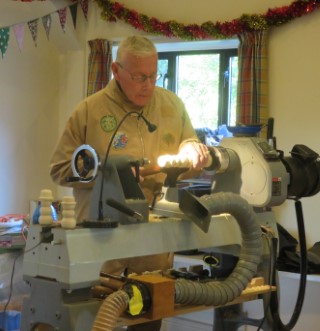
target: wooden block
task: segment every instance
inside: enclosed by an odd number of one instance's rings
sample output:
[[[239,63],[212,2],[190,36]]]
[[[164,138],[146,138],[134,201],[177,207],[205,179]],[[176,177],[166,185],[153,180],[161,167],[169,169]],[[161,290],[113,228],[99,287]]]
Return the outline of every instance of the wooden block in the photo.
[[[171,279],[164,277],[156,275],[138,275],[130,277],[135,280],[145,284],[148,288],[150,292],[152,300],[151,307],[145,316],[153,320],[157,320],[171,315],[174,313],[174,299],[175,281]]]

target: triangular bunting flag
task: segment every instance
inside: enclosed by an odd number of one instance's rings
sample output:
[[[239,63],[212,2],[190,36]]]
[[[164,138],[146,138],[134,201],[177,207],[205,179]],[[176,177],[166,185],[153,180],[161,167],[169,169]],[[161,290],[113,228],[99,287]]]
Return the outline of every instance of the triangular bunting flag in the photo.
[[[5,56],[8,45],[10,34],[10,28],[8,27],[3,27],[5,28],[0,28],[0,48],[2,55],[2,59]]]
[[[66,16],[67,12],[67,8],[66,7],[61,9],[60,9],[57,11],[59,15],[59,18],[61,26],[64,32],[65,32]]]
[[[23,41],[24,35],[25,25],[24,23],[20,23],[18,24],[17,24],[12,27],[14,32],[19,49],[21,51],[23,47]]]
[[[49,40],[49,36],[51,28],[51,20],[52,22],[51,15],[49,14],[43,17],[42,18],[43,27],[44,27],[46,34],[48,40]]]
[[[40,19],[36,19],[28,22],[28,26],[32,36],[32,38],[34,42],[35,46],[37,46],[38,29],[38,20]]]
[[[88,10],[88,0],[80,0],[79,2],[85,17],[87,20]]]
[[[74,28],[76,28],[77,14],[78,3],[74,3],[76,4],[73,4],[70,6],[69,7],[73,23]]]

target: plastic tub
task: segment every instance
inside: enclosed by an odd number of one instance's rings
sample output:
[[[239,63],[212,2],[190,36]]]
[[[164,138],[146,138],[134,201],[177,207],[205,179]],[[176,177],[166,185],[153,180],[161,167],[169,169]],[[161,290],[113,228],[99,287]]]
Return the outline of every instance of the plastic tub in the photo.
[[[1,312],[0,315],[0,330],[3,331],[19,331],[20,329],[20,322],[21,312],[15,311],[9,311],[5,312]]]

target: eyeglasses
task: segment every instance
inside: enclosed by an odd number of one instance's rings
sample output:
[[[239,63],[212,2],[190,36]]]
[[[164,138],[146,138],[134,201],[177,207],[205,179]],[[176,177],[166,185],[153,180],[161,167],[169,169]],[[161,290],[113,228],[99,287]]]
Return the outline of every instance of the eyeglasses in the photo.
[[[154,73],[148,76],[144,74],[132,74],[121,65],[121,63],[117,62],[118,66],[128,73],[133,81],[137,83],[143,83],[148,79],[150,79],[151,82],[154,83],[161,78],[162,75],[158,73]]]

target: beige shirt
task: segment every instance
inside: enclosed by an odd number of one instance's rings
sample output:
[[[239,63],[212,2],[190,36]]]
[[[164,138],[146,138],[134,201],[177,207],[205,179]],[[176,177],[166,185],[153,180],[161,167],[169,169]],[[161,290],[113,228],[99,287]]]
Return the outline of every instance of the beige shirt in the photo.
[[[61,185],[74,187],[74,195],[77,202],[76,213],[78,221],[88,215],[88,206],[90,194],[93,184],[79,183],[66,183],[66,177],[73,176],[71,168],[72,153],[82,144],[87,144],[94,148],[100,158],[104,159],[111,138],[120,122],[128,112],[142,112],[149,121],[157,126],[156,130],[150,133],[144,121],[135,114],[126,117],[118,129],[110,150],[110,155],[129,155],[138,158],[146,158],[150,160],[150,165],[156,165],[158,156],[165,154],[177,154],[182,144],[187,141],[198,141],[183,103],[174,93],[159,87],[155,87],[154,93],[149,103],[141,108],[132,104],[121,91],[116,81],[112,80],[104,89],[80,102],[70,117],[63,133],[53,153],[50,166],[50,175],[55,182]],[[149,202],[154,191],[160,189],[164,181],[165,174],[149,175],[141,184],[142,189]]]

